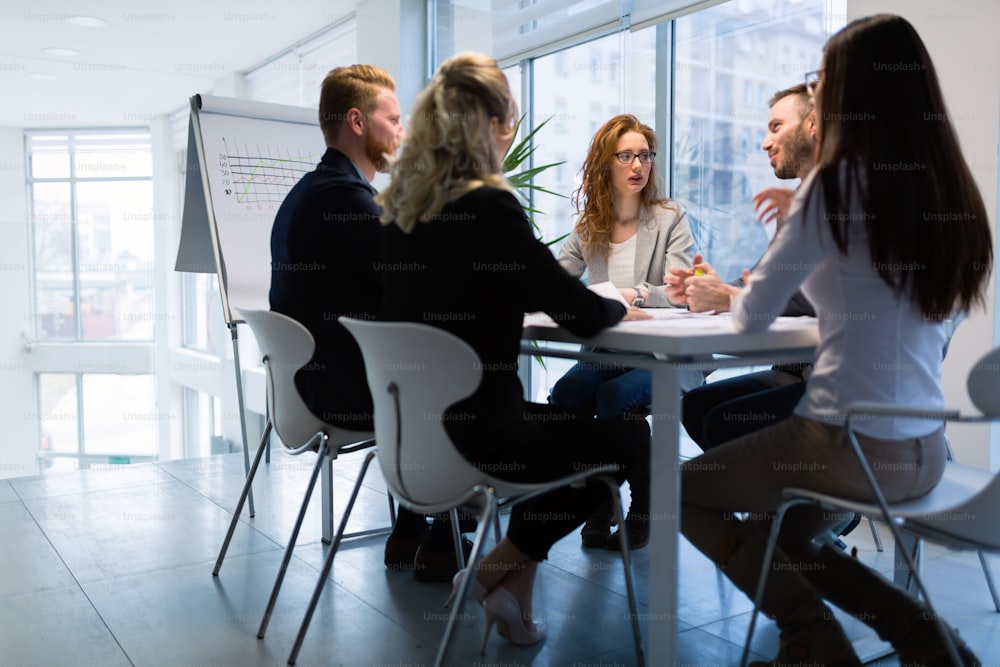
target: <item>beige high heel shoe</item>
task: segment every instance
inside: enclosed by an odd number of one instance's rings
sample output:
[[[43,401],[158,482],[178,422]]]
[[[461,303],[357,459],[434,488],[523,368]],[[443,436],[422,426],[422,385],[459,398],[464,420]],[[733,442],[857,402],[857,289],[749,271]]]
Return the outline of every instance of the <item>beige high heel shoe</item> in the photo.
[[[443,605],[447,608],[457,596],[459,590],[466,576],[473,576],[473,580],[470,586],[468,595],[470,599],[475,599],[478,603],[482,604],[487,594],[486,590],[479,582],[475,580],[475,570],[470,566],[456,572],[452,580],[453,586],[451,593]]]
[[[534,644],[542,640],[545,636],[545,623],[535,623],[535,630],[529,630],[525,624],[524,615],[519,603],[512,593],[500,585],[484,597],[483,603],[487,624],[481,654],[484,655],[491,628],[496,624],[498,634],[512,643],[519,646],[526,646]]]

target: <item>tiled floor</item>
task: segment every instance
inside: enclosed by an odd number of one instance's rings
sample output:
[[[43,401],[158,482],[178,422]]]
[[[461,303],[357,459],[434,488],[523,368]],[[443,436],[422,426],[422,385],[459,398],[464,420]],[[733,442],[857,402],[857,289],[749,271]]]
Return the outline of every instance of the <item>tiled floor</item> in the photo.
[[[65,473],[0,481],[0,665],[59,665],[218,666],[283,665],[326,550],[320,543],[318,506],[309,515],[265,640],[254,637],[313,458],[308,454],[296,459],[277,451],[255,485],[257,517],[242,522],[218,579],[210,574],[242,481],[242,459],[237,455]],[[301,653],[299,664],[398,667],[430,664],[441,632],[447,585],[418,584],[408,574],[387,572],[381,564],[383,537],[353,539],[342,547]],[[484,624],[480,610],[467,605],[449,656],[454,666],[612,667],[634,664],[620,561],[613,552],[583,551],[575,534],[559,543],[542,569],[536,597],[536,615],[548,622],[549,637],[538,646],[517,649],[493,634],[484,657],[478,653]],[[750,603],[685,542],[681,547],[679,665],[736,665],[748,620]],[[1000,666],[1000,614],[994,613],[976,557],[929,547],[925,567],[934,600],[988,666]],[[352,530],[388,522],[380,478],[374,467],[352,519]],[[893,569],[890,553],[878,554],[864,525],[848,538],[863,560],[885,572]],[[345,503],[361,455],[352,455],[335,462],[337,507]],[[776,651],[776,630],[763,619],[753,647],[762,658]],[[634,552],[641,607],[645,607],[646,576],[651,566],[647,549]],[[863,633],[863,625],[850,621],[848,633]],[[894,657],[877,664],[896,665]]]

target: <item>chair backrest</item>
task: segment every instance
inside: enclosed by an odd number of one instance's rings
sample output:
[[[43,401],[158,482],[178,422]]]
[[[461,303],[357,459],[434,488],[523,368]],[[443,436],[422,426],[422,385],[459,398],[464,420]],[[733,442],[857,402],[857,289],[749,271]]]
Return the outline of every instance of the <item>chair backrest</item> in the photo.
[[[312,335],[301,323],[283,314],[267,310],[235,309],[239,316],[246,321],[252,330],[262,354],[267,383],[267,403],[273,427],[284,445],[293,450],[305,444],[319,431],[328,431],[331,427],[315,416],[304,403],[294,383],[294,377],[297,371],[309,362],[316,347]]]
[[[1000,348],[996,348],[978,360],[971,369],[967,379],[967,388],[970,398],[977,409],[987,416],[992,417],[1000,417]]]
[[[911,520],[913,524],[932,529],[940,537],[956,537],[995,551],[1000,550],[1000,474],[993,474],[988,483],[983,484],[983,471],[949,463],[950,468],[944,479],[935,489],[935,495],[956,498],[956,503],[945,512],[939,512]],[[970,370],[967,380],[968,393],[974,405],[984,416],[994,419],[1000,418],[1000,348],[996,348],[979,359]]]
[[[443,330],[423,324],[406,322],[372,322],[341,317],[340,321],[356,339],[364,357],[367,377],[373,400],[378,459],[387,484],[393,493],[404,505],[430,512],[449,508],[476,484],[488,481],[488,476],[464,459],[453,445],[444,428],[444,413],[447,408],[472,394],[481,383],[482,371],[478,355],[466,342]]]

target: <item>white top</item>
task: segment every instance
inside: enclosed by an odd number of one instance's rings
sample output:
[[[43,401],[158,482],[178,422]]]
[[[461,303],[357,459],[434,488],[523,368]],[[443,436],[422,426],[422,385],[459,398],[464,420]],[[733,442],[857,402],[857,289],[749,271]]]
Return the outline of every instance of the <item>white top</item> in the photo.
[[[635,286],[635,259],[638,234],[633,234],[628,240],[618,243],[610,243],[610,252],[608,258],[608,279],[615,287],[622,288]]]
[[[934,409],[944,407],[941,383],[941,356],[948,335],[942,322],[927,320],[907,296],[898,299],[872,266],[863,222],[866,214],[856,202],[851,208],[848,253],[842,255],[831,235],[822,187],[817,187],[806,210],[803,204],[817,172],[812,172],[799,189],[787,219],[767,253],[754,270],[749,287],[735,299],[732,310],[734,326],[740,331],[755,332],[764,330],[782,312],[789,297],[799,286],[817,311],[820,340],[814,370],[808,380],[806,394],[795,409],[797,416],[843,425],[842,408],[853,401],[889,402]],[[858,424],[857,431],[873,437],[899,440],[926,435],[940,426],[940,422],[885,416]]]

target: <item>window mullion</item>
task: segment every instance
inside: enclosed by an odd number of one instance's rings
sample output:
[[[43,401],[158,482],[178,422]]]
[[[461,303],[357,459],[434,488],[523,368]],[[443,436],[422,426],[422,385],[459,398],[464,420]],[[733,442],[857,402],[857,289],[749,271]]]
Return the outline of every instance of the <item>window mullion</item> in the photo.
[[[70,240],[71,244],[72,275],[74,314],[74,323],[75,341],[83,341],[82,322],[82,308],[79,249],[79,224],[77,200],[76,163],[76,142],[71,140],[69,144],[70,176],[69,183],[71,236]]]

